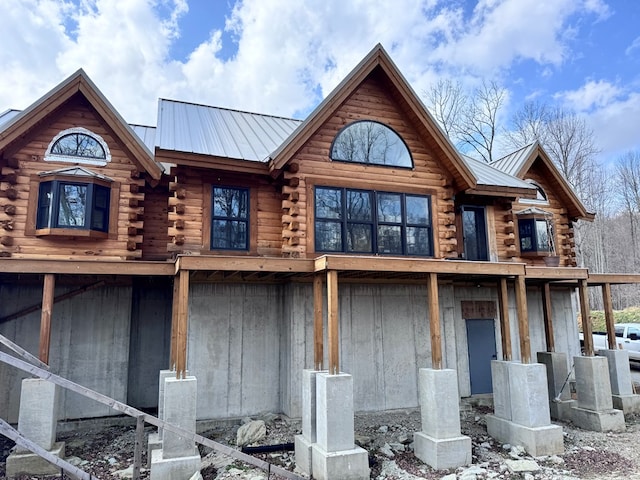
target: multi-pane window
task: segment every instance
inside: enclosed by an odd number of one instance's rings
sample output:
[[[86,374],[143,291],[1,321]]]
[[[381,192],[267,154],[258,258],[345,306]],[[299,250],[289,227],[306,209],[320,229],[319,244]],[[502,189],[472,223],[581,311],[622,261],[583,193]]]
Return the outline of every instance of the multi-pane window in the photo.
[[[315,187],[315,247],[317,252],[377,253],[381,254],[433,256],[432,232],[429,196],[327,187]]]
[[[108,147],[105,141],[98,135],[84,128],[79,127],[75,127],[63,131],[57,134],[50,143],[45,153],[44,160],[56,162],[72,162],[78,164],[86,164],[104,166],[111,160],[111,155]]]
[[[381,123],[367,120],[352,122],[342,129],[336,136],[331,147],[331,159],[335,161],[342,161],[377,165],[410,168],[414,166],[409,150],[401,137],[392,129]]]
[[[39,188],[36,228],[41,229],[53,228],[68,229],[93,230],[103,232],[108,232],[109,222],[110,196],[110,188],[99,184],[57,180],[41,182]]]
[[[249,250],[249,189],[230,187],[219,187],[213,186],[212,191],[211,249],[238,250]]]
[[[520,242],[520,249],[521,253],[549,253],[551,249],[550,240],[550,225],[548,221],[544,219],[528,218],[518,218],[518,226]]]

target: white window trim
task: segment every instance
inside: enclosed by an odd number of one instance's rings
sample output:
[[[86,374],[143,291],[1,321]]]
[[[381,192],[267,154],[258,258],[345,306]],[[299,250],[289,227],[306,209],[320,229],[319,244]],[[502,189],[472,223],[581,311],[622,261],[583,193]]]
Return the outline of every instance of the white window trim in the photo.
[[[102,137],[82,127],[73,127],[60,132],[55,136],[49,144],[45,153],[44,160],[52,162],[66,162],[70,163],[91,165],[98,166],[106,166],[111,160],[111,154],[106,142],[104,141]],[[105,153],[105,158],[101,159],[77,156],[62,155],[51,153],[51,150],[57,141],[62,137],[74,133],[80,133],[94,138],[102,147]]]

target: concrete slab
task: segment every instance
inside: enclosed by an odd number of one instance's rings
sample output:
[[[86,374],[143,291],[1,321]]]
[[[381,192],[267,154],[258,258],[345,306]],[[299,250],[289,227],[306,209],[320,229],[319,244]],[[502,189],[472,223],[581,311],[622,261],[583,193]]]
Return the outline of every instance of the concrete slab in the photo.
[[[27,438],[46,450],[52,450],[56,439],[56,427],[58,418],[58,387],[53,383],[39,378],[22,380],[18,427],[19,432]],[[17,452],[28,453],[26,449],[18,448]]]
[[[595,410],[582,408],[575,405],[572,409],[572,420],[575,425],[586,430],[602,432],[623,432],[626,428],[623,411],[619,410],[611,409],[597,411]]]
[[[61,470],[55,465],[45,460],[36,454],[29,452],[15,452],[10,454],[6,460],[6,478],[13,478],[23,474],[30,475],[59,475]],[[56,442],[48,452],[64,460],[65,457],[65,442]]]
[[[194,448],[195,454],[185,456],[177,458],[164,458],[162,449],[155,449],[152,453],[150,476],[150,480],[188,480],[200,469],[201,461],[200,456]]]
[[[316,424],[317,430],[316,441],[325,452],[336,452],[352,450],[355,446],[354,433],[353,386],[353,379],[351,375],[343,373],[332,375],[325,373],[316,373]]]
[[[369,480],[370,474],[367,451],[359,447],[335,452],[328,452],[322,448],[320,444],[312,444],[312,462],[313,478],[317,480]]]
[[[464,436],[452,437],[444,439],[432,437],[422,432],[416,432],[414,435],[414,452],[417,458],[436,470],[455,468],[471,464],[472,460],[472,449],[471,438]]]
[[[521,446],[532,456],[558,455],[563,453],[564,449],[562,427],[555,425],[551,425],[536,427],[529,427],[518,424],[512,421],[500,418],[495,415],[486,415],[487,430],[490,436],[504,443],[508,443]]]

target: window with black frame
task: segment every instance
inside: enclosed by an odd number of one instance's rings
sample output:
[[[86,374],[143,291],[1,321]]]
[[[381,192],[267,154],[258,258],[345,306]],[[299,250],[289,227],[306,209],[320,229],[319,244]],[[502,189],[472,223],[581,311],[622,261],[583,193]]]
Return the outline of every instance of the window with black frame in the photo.
[[[520,249],[521,253],[538,254],[548,254],[550,250],[548,221],[543,218],[518,218],[518,227],[520,242]]]
[[[315,248],[317,252],[370,253],[396,255],[433,256],[432,229],[429,196],[400,193],[329,187],[315,187]]]
[[[245,188],[213,186],[212,191],[211,241],[211,249],[224,250],[249,250],[249,190]]]
[[[62,180],[40,182],[39,189],[36,225],[37,230],[48,229],[67,229],[90,230],[101,232],[108,232],[109,224],[110,194],[110,187],[93,183],[86,183]]]

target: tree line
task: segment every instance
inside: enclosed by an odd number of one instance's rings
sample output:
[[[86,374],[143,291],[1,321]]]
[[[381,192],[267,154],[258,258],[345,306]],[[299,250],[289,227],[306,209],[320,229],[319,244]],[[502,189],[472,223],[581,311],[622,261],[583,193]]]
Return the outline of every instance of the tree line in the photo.
[[[574,224],[577,264],[596,273],[637,273],[640,260],[640,151],[629,151],[605,166],[599,157],[600,151],[596,142],[594,133],[583,117],[568,109],[537,101],[527,101],[509,117],[504,114],[509,91],[496,82],[483,82],[472,91],[465,91],[461,83],[450,80],[440,80],[423,92],[427,108],[461,153],[489,163],[508,153],[538,141],[573,188],[588,210],[596,214],[594,222],[579,221]],[[640,304],[640,285],[622,285],[612,287],[614,309],[621,309]],[[589,289],[593,308],[603,308],[599,289]]]

